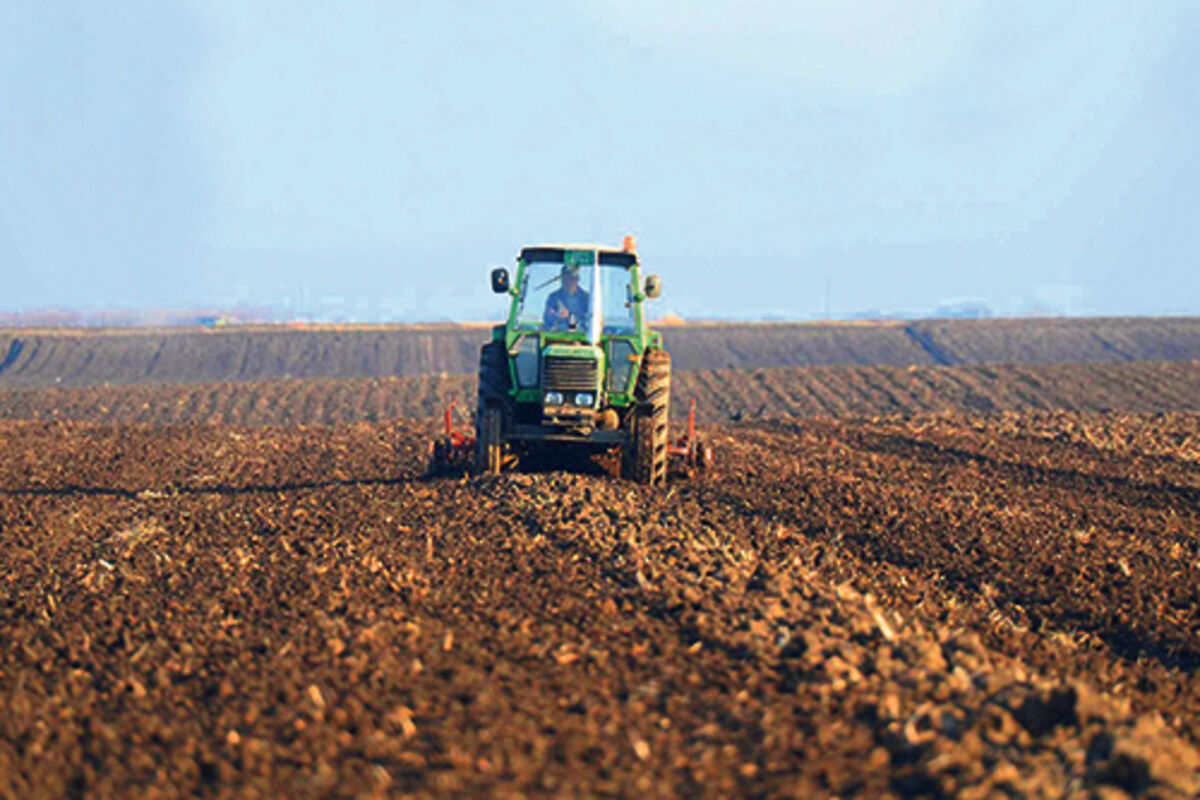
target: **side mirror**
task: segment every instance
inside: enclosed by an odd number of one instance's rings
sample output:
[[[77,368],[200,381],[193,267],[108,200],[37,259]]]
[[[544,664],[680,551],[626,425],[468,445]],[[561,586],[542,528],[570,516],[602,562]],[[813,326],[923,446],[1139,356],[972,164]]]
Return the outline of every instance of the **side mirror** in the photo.
[[[644,285],[644,293],[647,298],[652,299],[659,297],[661,290],[661,278],[656,274],[651,274],[646,277]]]
[[[507,293],[510,287],[509,276],[507,269],[500,267],[491,271],[491,285],[493,292],[498,294]]]

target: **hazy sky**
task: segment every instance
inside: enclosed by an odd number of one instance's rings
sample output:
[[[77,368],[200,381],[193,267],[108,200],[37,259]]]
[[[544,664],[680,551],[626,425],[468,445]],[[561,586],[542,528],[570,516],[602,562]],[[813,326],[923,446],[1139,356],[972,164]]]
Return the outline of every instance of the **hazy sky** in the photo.
[[[161,2],[38,0],[0,6],[0,263],[5,289],[0,311],[46,307],[284,305],[327,317],[422,319],[497,316],[500,305],[486,289],[486,272],[529,242],[639,238],[644,264],[665,277],[659,308],[688,316],[807,317],[822,313],[827,288],[832,312],[931,310],[945,302],[980,300],[999,312],[1150,313],[1200,311],[1200,2],[976,2],[972,0],[584,0],[580,2]]]

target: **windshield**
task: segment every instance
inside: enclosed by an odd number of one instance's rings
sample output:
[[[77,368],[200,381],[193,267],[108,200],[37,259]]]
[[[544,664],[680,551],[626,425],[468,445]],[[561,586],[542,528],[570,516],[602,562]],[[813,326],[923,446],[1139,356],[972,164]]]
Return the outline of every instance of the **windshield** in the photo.
[[[535,261],[527,265],[519,291],[516,323],[519,328],[566,332],[573,331],[588,333],[591,323],[591,315],[596,309],[592,292],[597,289],[602,297],[600,304],[604,334],[632,333],[635,328],[630,271],[626,266],[601,264],[598,283],[593,274],[596,267],[589,264],[564,266],[562,262],[548,261]]]
[[[602,288],[603,334],[632,334],[635,330],[633,291],[631,280],[631,272],[627,267],[602,265],[600,279]]]

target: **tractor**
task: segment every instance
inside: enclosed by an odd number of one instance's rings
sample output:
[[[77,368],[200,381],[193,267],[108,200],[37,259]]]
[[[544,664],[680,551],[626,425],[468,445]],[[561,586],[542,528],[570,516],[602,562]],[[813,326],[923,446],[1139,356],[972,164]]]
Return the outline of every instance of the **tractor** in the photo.
[[[446,410],[444,435],[432,444],[433,470],[468,465],[483,474],[497,474],[533,456],[561,461],[570,453],[585,453],[613,474],[652,486],[664,485],[672,458],[690,473],[710,466],[712,454],[695,432],[695,401],[690,406],[687,432],[672,442],[669,429],[671,364],[659,333],[648,328],[644,303],[659,296],[662,282],[656,274],[643,277],[633,237],[627,236],[620,248],[588,244],[555,244],[524,247],[518,256],[515,276],[502,267],[491,271],[491,290],[511,297],[506,323],[496,326],[480,354],[474,436],[454,429],[452,409]]]

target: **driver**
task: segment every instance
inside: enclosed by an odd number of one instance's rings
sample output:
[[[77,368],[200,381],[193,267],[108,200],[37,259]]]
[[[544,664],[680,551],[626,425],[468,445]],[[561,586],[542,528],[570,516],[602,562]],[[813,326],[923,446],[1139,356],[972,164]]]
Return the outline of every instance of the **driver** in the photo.
[[[544,326],[548,329],[566,330],[570,326],[576,325],[587,316],[589,307],[589,295],[579,287],[579,267],[574,265],[564,265],[560,273],[562,286],[547,297],[543,318]]]

